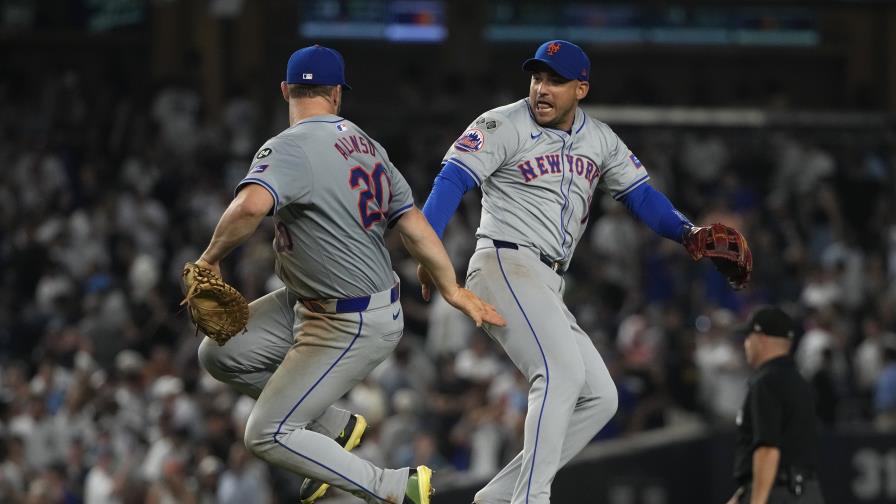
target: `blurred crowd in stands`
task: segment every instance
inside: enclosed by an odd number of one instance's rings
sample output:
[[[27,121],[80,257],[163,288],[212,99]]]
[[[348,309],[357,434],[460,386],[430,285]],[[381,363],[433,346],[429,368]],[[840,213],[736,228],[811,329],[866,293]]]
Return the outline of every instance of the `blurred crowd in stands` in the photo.
[[[172,82],[139,91],[100,72],[69,72],[51,77],[0,82],[0,157],[8,174],[0,182],[0,501],[34,503],[196,503],[295,502],[301,479],[251,458],[242,443],[242,432],[252,403],[200,371],[195,357],[199,338],[178,304],[181,265],[199,255],[259,144],[288,125],[274,82],[268,107],[234,90],[220,116],[210,117],[196,88]],[[743,231],[753,248],[755,274],[751,288],[735,294],[709,263],[693,263],[679,244],[659,238],[610,198],[595,197],[589,225],[566,276],[569,305],[602,354],[620,390],[620,411],[598,438],[616,438],[687,421],[730,429],[742,400],[749,371],[735,327],[760,303],[780,303],[801,322],[795,360],[817,392],[819,418],[827,428],[896,430],[896,138],[892,129],[792,128],[788,129],[616,127],[650,172],[652,182],[698,225],[720,220]],[[339,403],[366,416],[372,427],[358,453],[388,467],[430,465],[444,477],[489,478],[521,448],[528,384],[491,340],[438,298],[427,304],[419,297],[413,263],[391,235],[394,265],[402,280],[407,332],[394,355]],[[414,188],[421,206],[445,150],[478,112],[524,96],[526,81],[510,79],[470,105],[447,90],[427,96],[410,81],[397,84],[406,106],[385,122],[347,97],[343,113],[381,141]],[[252,300],[280,285],[273,275],[270,224],[266,225],[225,263],[225,276]],[[478,194],[470,194],[446,233],[446,245],[462,277],[472,247],[479,209]]]

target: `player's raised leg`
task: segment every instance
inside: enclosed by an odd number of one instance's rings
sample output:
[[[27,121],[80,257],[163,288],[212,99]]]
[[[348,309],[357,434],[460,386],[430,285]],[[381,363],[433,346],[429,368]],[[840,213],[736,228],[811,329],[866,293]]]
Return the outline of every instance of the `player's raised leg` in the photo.
[[[229,385],[237,391],[256,399],[294,343],[295,305],[296,299],[285,287],[266,295],[249,304],[250,316],[245,333],[228,341],[227,345],[221,346],[209,338],[204,338],[198,350],[199,362],[213,377]],[[305,428],[332,438],[348,452],[358,444],[366,429],[366,419],[331,405]],[[301,488],[305,490],[303,502],[312,502],[327,490],[319,480],[306,479]]]
[[[198,355],[200,365],[216,379],[231,386],[234,390],[257,399],[265,385],[278,367],[294,343],[295,304],[296,299],[283,287],[254,301],[249,305],[250,315],[245,334],[236,335],[223,346],[206,337],[199,346]],[[332,406],[322,412],[307,428],[336,439],[351,422],[352,413]]]
[[[216,379],[229,385],[239,392],[257,399],[268,380],[279,365],[294,342],[293,327],[295,316],[293,308],[295,298],[289,295],[286,288],[282,288],[253,301],[249,306],[249,319],[245,333],[236,336],[223,346],[208,338],[204,338],[198,350],[199,364]]]
[[[360,496],[370,502],[402,502],[409,474],[407,468],[397,470],[383,469],[348,452],[331,438],[306,429],[310,422],[363,378],[393,350],[401,335],[400,321],[396,332],[384,328],[390,325],[396,328],[389,305],[383,308],[366,312],[341,314],[318,314],[301,307],[302,320],[298,327],[297,342],[291,349],[260,395],[247,424],[245,436],[246,445],[255,455],[269,462],[299,474],[324,481]]]

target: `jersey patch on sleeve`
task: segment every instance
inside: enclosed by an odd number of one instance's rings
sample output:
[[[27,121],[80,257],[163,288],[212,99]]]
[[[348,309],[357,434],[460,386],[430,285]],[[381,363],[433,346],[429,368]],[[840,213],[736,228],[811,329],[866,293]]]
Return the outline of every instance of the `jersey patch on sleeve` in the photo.
[[[635,154],[630,151],[629,152],[629,158],[635,167],[639,169],[642,168],[642,164]]]
[[[454,145],[455,149],[462,152],[467,152],[467,153],[480,151],[484,144],[484,137],[482,131],[477,128],[471,128],[464,132],[457,140]]]
[[[269,165],[267,164],[260,164],[262,165],[258,165],[251,169],[249,173],[261,173],[263,172],[267,169]]]
[[[268,156],[272,153],[272,149],[268,147],[265,147],[258,152],[255,158],[258,159],[262,159]]]
[[[490,132],[498,128],[501,123],[496,119],[490,118],[485,116],[481,116],[475,123],[476,126],[484,126],[486,131]]]

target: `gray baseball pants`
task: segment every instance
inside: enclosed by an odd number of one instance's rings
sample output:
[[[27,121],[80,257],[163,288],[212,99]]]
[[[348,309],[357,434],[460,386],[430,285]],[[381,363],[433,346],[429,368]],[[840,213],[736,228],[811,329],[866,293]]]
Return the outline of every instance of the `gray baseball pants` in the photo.
[[[563,278],[541,262],[537,252],[525,247],[517,249],[495,248],[490,239],[478,240],[476,251],[470,260],[466,286],[499,311],[507,321],[506,327],[487,327],[488,334],[502,346],[506,353],[530,383],[523,450],[474,497],[475,504],[544,504],[550,502],[550,488],[556,472],[586,445],[616,412],[618,401],[616,388],[602,359],[588,336],[578,325],[562,299],[564,284]]]
[[[403,317],[400,302],[390,300],[390,291],[374,294],[366,311],[332,314],[333,302],[316,306],[313,312],[284,288],[258,299],[250,304],[250,315],[246,333],[237,335],[223,347],[205,337],[198,350],[200,363],[212,376],[239,391],[257,399],[246,426],[244,437],[247,448],[260,458],[298,474],[323,481],[352,493],[371,503],[402,503],[409,469],[382,469],[348,452],[334,440],[349,420],[350,412],[336,408],[331,405],[363,379],[394,350],[403,333]]]

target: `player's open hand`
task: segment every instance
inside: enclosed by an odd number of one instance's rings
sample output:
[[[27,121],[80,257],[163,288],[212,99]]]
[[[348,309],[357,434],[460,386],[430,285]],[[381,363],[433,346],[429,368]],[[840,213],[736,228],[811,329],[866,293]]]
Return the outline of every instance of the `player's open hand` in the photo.
[[[466,288],[459,287],[451,294],[442,293],[448,303],[464,313],[474,321],[477,327],[481,327],[482,323],[486,323],[502,327],[506,325],[505,319],[497,312],[493,306],[485,302]]]

